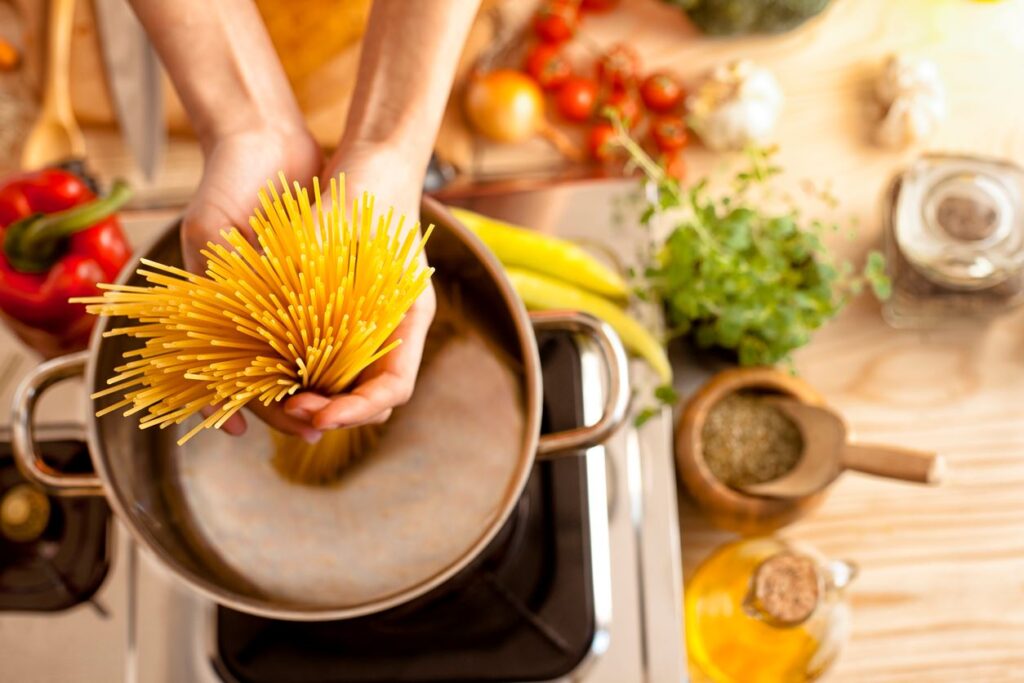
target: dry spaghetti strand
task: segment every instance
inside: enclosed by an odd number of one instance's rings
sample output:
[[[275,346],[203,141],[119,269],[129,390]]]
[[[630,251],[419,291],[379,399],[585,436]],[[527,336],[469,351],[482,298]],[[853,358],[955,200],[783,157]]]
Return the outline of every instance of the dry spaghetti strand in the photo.
[[[177,426],[206,407],[216,410],[180,439],[180,445],[205,428],[218,427],[252,400],[269,405],[304,389],[334,395],[346,389],[361,371],[399,342],[386,343],[418,296],[426,289],[432,270],[419,264],[430,229],[421,238],[418,224],[406,230],[401,219],[394,223],[392,210],[377,212],[371,194],[355,199],[349,212],[345,212],[344,175],[330,181],[328,209],[314,178],[313,197],[296,182],[290,189],[282,173],[280,191],[270,181],[250,222],[260,247],[253,246],[236,228],[221,233],[228,246],[211,243],[201,252],[208,260],[205,276],[143,259],[137,272],[149,286],[103,285],[104,296],[73,300],[88,305],[89,313],[130,318],[134,324],[107,331],[104,336],[126,335],[143,341],[142,347],[127,351],[106,389],[95,393],[93,399],[114,395],[122,397],[96,414],[125,409],[124,415],[141,414],[140,428]]]

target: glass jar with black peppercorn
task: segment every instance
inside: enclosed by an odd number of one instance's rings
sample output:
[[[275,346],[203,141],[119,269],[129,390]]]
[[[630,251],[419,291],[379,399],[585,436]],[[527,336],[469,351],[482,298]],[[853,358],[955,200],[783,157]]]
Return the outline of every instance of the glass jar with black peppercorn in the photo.
[[[894,292],[883,311],[886,320],[895,327],[942,327],[985,322],[1024,303],[1024,170],[1011,163],[972,156],[925,155],[892,181],[886,209],[886,248]]]

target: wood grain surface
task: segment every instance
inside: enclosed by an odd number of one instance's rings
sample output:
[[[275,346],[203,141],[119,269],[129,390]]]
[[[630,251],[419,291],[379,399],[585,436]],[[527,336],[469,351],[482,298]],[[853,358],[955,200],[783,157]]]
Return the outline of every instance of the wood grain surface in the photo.
[[[855,559],[863,571],[849,592],[855,609],[851,643],[828,681],[1024,681],[1024,312],[1014,313],[986,329],[930,333],[893,331],[881,321],[876,303],[861,299],[796,355],[798,372],[842,412],[856,434],[867,441],[934,450],[948,457],[947,483],[937,488],[915,487],[848,473],[843,475],[820,510],[782,533],[814,544],[827,554]],[[899,50],[933,59],[939,65],[949,93],[950,117],[926,149],[977,153],[1024,161],[1024,1],[986,5],[957,0],[838,0],[826,15],[807,28],[785,37],[716,42],[678,40],[667,17],[641,41],[650,62],[688,72],[724,59],[747,56],[774,69],[788,99],[778,136],[781,161],[794,188],[804,178],[829,181],[843,212],[861,225],[858,239],[839,247],[854,256],[879,241],[882,189],[890,177],[921,150],[896,153],[875,149],[866,142],[870,114],[865,95],[878,62],[890,51]],[[688,502],[681,506],[685,574],[730,535],[713,530]],[[698,174],[716,167],[720,160],[694,152],[691,165]],[[639,2],[636,11],[654,16],[659,9]]]
[[[827,554],[855,559],[863,571],[849,592],[855,609],[852,640],[829,681],[1024,681],[1024,310],[986,328],[953,333],[896,332],[882,323],[876,303],[862,298],[797,354],[797,369],[843,416],[863,440],[934,450],[946,456],[949,467],[946,483],[938,488],[915,487],[848,473],[840,478],[822,508],[783,533],[814,544]],[[857,238],[838,247],[855,258],[879,242],[881,193],[891,176],[924,149],[971,152],[1024,161],[1024,0],[982,4],[963,0],[836,0],[825,16],[786,36],[713,41],[699,38],[677,11],[654,0],[624,0],[621,10],[585,22],[586,42],[596,47],[631,39],[649,68],[670,69],[692,84],[711,65],[746,56],[775,70],[787,100],[777,138],[788,185],[795,191],[805,179],[828,184],[839,200],[841,217],[860,224]],[[940,68],[949,93],[949,119],[927,146],[898,153],[870,146],[870,83],[882,59],[893,50],[932,58]],[[714,530],[685,500],[680,508],[686,573],[731,535]],[[513,169],[557,158],[540,142],[517,148],[481,147],[475,160],[481,170]],[[199,156],[179,142],[164,173],[184,186],[194,181]],[[125,158],[105,133],[90,138],[96,166],[115,171]],[[694,148],[687,156],[694,178],[730,163],[729,159]]]
[[[340,137],[355,83],[362,36],[371,0],[254,0],[262,16],[312,132],[321,145],[332,147]],[[83,125],[97,127],[117,127],[108,89],[100,49],[100,40],[91,0],[79,0],[76,4],[74,31],[72,38],[71,97],[76,116]],[[44,20],[47,3],[43,0],[12,0],[20,11],[30,43],[26,52],[27,79],[38,86],[41,57],[37,39]],[[191,130],[182,106],[166,74],[163,80],[165,112],[169,133],[190,136]],[[463,70],[489,41],[494,31],[485,16],[477,25],[467,41]],[[490,8],[495,0],[484,0],[484,8]]]

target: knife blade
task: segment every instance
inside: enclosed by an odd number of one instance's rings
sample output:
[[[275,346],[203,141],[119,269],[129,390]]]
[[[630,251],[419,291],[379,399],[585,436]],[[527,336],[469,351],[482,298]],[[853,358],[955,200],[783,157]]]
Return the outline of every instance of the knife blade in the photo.
[[[135,161],[147,180],[153,180],[161,159],[166,138],[162,90],[162,74],[159,60],[149,40],[126,0],[94,0],[93,4],[100,35],[101,49],[109,88],[119,126]]]

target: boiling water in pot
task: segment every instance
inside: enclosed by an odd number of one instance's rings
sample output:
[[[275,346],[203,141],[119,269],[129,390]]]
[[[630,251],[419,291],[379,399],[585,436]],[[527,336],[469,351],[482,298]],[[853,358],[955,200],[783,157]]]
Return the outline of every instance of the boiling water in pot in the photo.
[[[318,487],[286,482],[271,465],[275,444],[268,427],[251,418],[249,431],[240,440],[209,429],[175,452],[171,473],[188,534],[233,572],[273,599],[307,605],[356,605],[400,592],[446,569],[466,554],[502,509],[520,459],[524,422],[521,378],[473,326],[434,325],[446,330],[441,339],[433,330],[412,402],[396,411],[383,430],[376,449],[354,465],[333,485]]]

